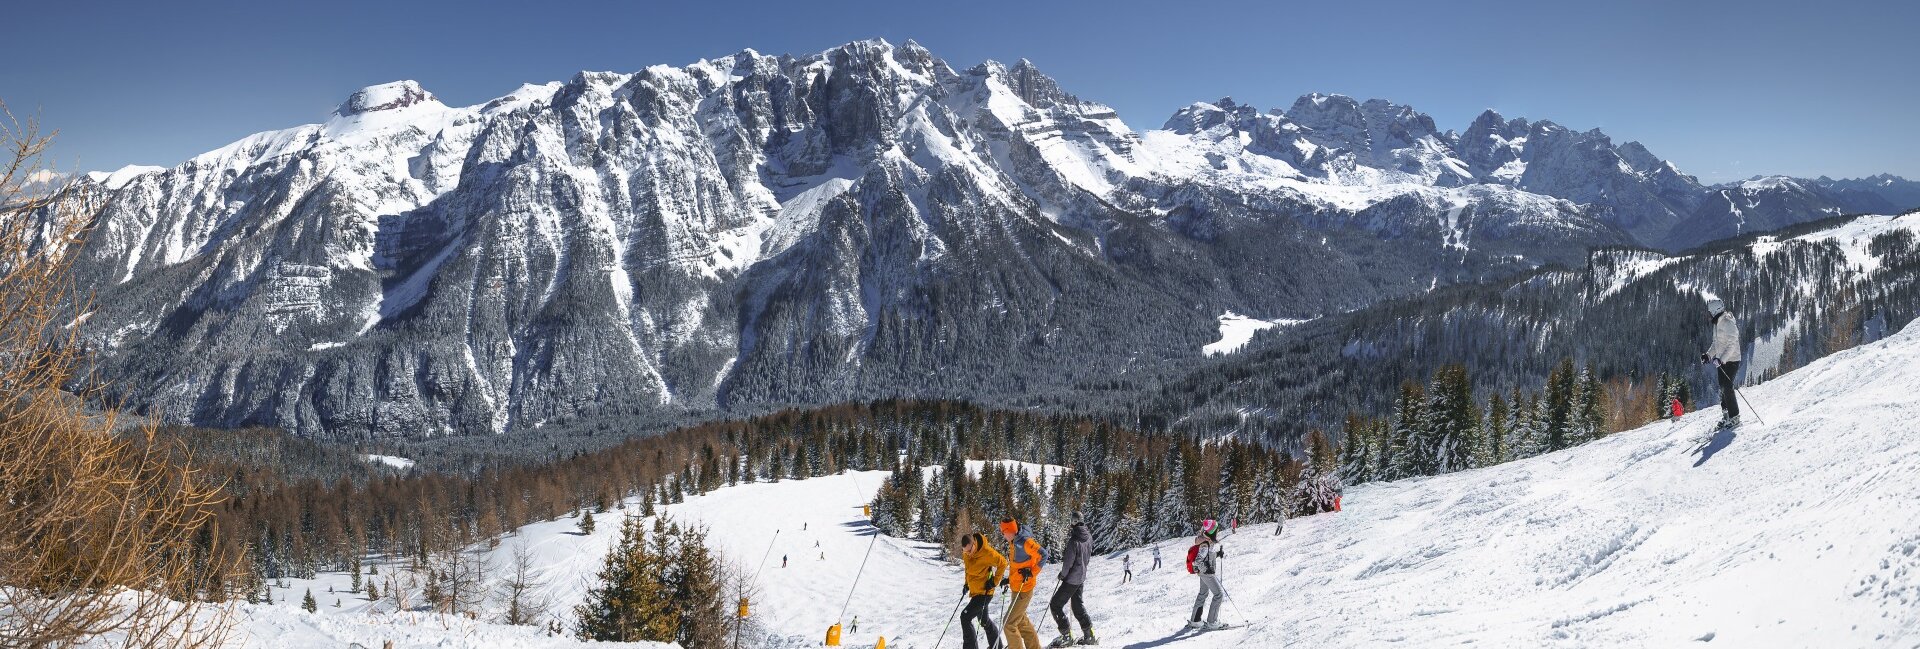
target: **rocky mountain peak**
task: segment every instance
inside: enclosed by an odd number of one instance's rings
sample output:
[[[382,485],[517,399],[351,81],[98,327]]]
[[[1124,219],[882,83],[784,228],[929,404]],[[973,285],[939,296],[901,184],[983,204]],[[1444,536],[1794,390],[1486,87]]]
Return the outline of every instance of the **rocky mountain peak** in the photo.
[[[1061,105],[1068,105],[1080,103],[1078,98],[1063,91],[1055,80],[1044,74],[1028,59],[1022,58],[1007,72],[1009,84],[1023,101],[1039,109],[1046,109]]]
[[[1240,105],[1230,97],[1223,97],[1213,102],[1196,102],[1178,110],[1164,123],[1161,129],[1185,135],[1192,135],[1230,122],[1234,123],[1236,128],[1242,128],[1241,122],[1257,115],[1257,108]]]
[[[403,80],[365,87],[355,92],[335,110],[335,114],[341,117],[349,117],[376,112],[396,110],[427,103],[439,104],[439,100],[413,80]]]

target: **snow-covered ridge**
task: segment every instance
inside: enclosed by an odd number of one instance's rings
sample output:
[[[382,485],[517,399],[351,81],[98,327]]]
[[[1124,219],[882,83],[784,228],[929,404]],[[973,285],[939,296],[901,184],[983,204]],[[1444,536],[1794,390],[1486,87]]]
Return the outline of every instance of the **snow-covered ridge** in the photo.
[[[141,165],[128,165],[111,172],[88,172],[85,178],[107,188],[116,190],[124,187],[136,177],[165,171],[164,167]]]

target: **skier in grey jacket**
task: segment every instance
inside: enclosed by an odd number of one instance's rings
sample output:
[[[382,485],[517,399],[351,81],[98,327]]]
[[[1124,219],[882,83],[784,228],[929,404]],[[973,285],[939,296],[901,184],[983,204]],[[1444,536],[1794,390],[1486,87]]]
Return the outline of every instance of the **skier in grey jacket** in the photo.
[[[1740,414],[1734,384],[1742,362],[1740,332],[1737,320],[1725,310],[1724,304],[1718,297],[1707,300],[1707,308],[1712,326],[1712,341],[1708,350],[1700,356],[1702,363],[1713,363],[1720,392],[1723,415],[1722,426],[1738,425]]]
[[[1064,551],[1058,586],[1049,603],[1050,610],[1061,635],[1049,646],[1054,647],[1064,647],[1076,644],[1083,645],[1098,645],[1097,640],[1091,626],[1091,621],[1082,601],[1086,572],[1091,553],[1091,542],[1090,533],[1084,522],[1076,520],[1070,528]],[[1076,643],[1065,610],[1069,603],[1072,607],[1073,617],[1078,620],[1084,636]]]
[[[1218,621],[1220,608],[1226,594],[1220,582],[1220,560],[1224,554],[1218,543],[1222,537],[1218,524],[1212,520],[1203,521],[1201,533],[1195,537],[1193,547],[1189,549],[1188,569],[1200,579],[1200,587],[1188,625],[1189,628],[1219,629],[1226,626]],[[1207,602],[1210,594],[1212,598],[1210,609]],[[1207,618],[1202,622],[1203,610]]]

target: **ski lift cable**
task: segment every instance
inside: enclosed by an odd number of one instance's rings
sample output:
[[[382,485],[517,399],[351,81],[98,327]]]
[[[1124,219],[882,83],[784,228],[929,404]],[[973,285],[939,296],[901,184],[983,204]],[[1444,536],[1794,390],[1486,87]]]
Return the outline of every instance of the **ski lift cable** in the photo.
[[[836,619],[836,624],[845,619],[845,613],[851,602],[852,597],[863,574],[872,550],[881,534],[876,527],[873,531],[873,537],[859,567],[842,608]]]

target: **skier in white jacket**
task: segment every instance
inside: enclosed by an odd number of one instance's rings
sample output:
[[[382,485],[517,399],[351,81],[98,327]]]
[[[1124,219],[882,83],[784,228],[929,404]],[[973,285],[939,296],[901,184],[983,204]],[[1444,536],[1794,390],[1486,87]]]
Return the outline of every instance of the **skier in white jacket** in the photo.
[[[1721,395],[1721,405],[1723,413],[1722,426],[1738,426],[1740,414],[1734,384],[1741,365],[1741,336],[1737,320],[1725,310],[1724,304],[1718,297],[1707,300],[1707,307],[1712,326],[1712,341],[1708,349],[1701,357],[1702,363],[1713,363]]]

